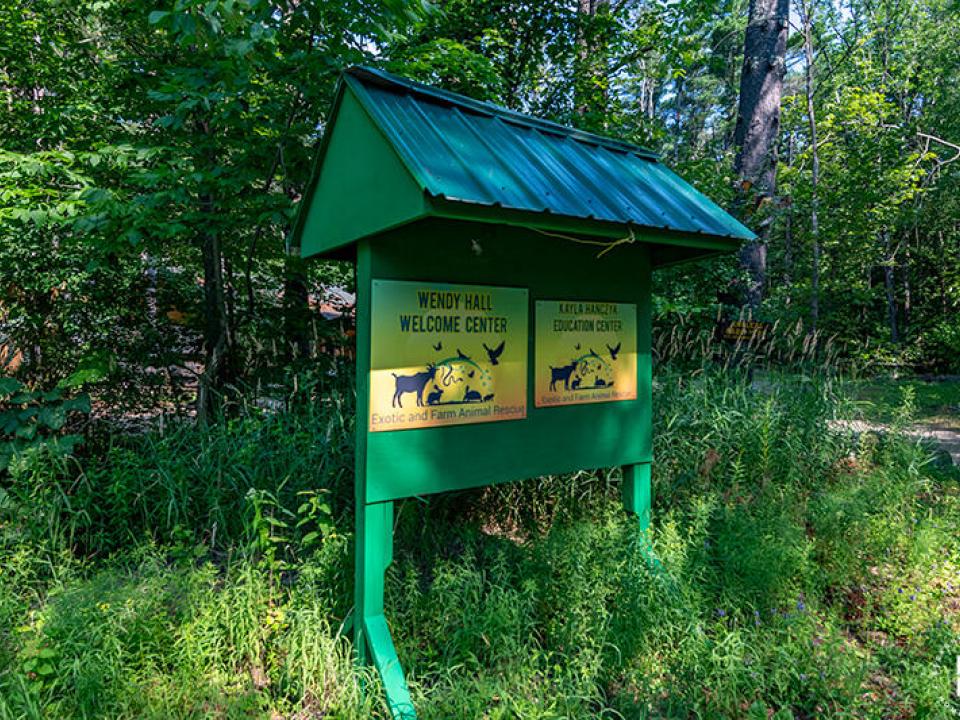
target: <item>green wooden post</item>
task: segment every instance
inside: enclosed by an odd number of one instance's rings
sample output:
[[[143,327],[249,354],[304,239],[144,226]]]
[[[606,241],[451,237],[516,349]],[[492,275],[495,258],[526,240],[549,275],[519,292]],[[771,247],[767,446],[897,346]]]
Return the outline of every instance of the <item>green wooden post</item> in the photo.
[[[651,463],[638,463],[624,466],[623,471],[622,498],[625,510],[636,516],[641,532],[646,532],[650,524],[651,492]]]
[[[381,677],[388,706],[394,720],[416,720],[416,715],[408,688],[389,630],[384,613],[384,575],[393,558],[393,501],[367,503],[367,466],[368,428],[365,420],[368,414],[369,396],[369,373],[357,372],[357,407],[355,477],[356,509],[355,530],[355,574],[353,635],[357,665],[366,666],[372,662]],[[370,361],[371,304],[372,275],[370,242],[365,240],[357,245],[357,368],[367,368]]]

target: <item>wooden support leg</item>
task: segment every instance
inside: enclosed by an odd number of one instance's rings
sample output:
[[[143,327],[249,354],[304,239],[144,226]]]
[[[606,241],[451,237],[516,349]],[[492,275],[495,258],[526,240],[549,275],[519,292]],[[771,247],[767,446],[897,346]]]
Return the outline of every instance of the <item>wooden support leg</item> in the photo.
[[[355,603],[353,629],[357,663],[363,665],[373,664],[381,678],[387,701],[393,720],[415,720],[416,716],[405,679],[384,615],[384,574],[393,557],[393,502],[383,502],[358,505],[356,527]]]
[[[649,527],[650,523],[651,496],[651,463],[641,463],[623,466],[622,500],[626,511],[636,516],[641,531],[645,532]]]

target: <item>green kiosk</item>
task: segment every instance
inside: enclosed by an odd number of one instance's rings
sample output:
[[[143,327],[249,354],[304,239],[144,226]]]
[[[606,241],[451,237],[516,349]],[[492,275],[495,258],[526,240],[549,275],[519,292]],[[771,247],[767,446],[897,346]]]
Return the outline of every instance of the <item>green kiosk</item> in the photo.
[[[344,73],[293,232],[303,255],[355,261],[357,284],[357,381],[355,600],[352,624],[358,661],[377,667],[393,718],[417,717],[389,631],[384,605],[384,574],[392,559],[393,502],[400,499],[582,469],[623,466],[623,501],[644,532],[649,524],[652,463],[651,272],[658,267],[735,250],[754,234],[640,147],[583,132],[365,68],[352,68]]]

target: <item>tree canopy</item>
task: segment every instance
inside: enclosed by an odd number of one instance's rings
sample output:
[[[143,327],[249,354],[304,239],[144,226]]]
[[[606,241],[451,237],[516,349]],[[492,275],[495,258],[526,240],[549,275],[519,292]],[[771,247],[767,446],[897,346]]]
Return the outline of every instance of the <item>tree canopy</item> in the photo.
[[[764,319],[803,326],[844,342],[850,354],[936,371],[955,369],[960,351],[960,162],[960,10],[948,0],[797,0],[788,9],[783,60],[744,52],[747,26],[760,1],[646,0],[443,0],[437,3],[372,0],[337,2],[74,0],[5,0],[0,7],[0,248],[2,357],[26,377],[46,382],[108,380],[111,389],[165,387],[177,376],[217,391],[310,353],[329,329],[316,312],[323,286],[350,284],[349,270],[326,264],[303,266],[286,240],[341,69],[360,62],[557,121],[652,146],[684,177],[735,212],[766,239],[762,276],[750,279],[733,258],[660,274],[657,322],[710,325],[718,312],[735,313],[747,287],[757,280],[762,301],[753,312]],[[744,67],[779,77],[778,128],[764,148],[775,167],[775,188],[756,185],[737,164]]]

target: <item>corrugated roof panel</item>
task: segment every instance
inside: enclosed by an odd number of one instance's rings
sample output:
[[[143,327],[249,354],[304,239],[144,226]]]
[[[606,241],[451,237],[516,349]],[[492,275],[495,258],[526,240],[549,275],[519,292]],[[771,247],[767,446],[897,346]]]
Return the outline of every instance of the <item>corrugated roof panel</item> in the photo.
[[[753,233],[667,168],[648,150],[581,132],[366,69],[350,71],[351,86],[426,193],[449,200],[690,233],[751,240]]]

